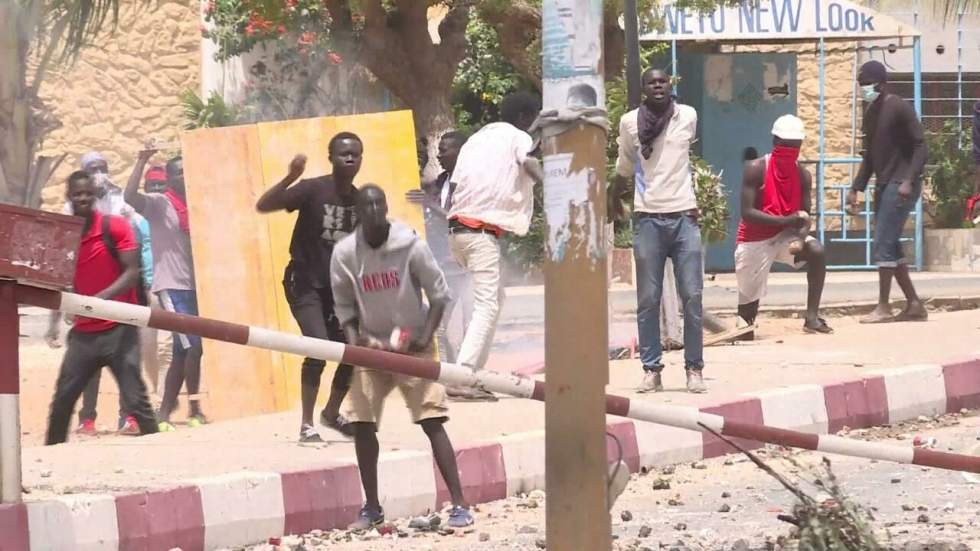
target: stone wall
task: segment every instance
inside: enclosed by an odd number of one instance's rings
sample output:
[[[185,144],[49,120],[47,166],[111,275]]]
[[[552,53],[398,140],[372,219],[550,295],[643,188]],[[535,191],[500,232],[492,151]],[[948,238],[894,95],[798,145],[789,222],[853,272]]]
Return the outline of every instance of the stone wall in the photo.
[[[90,150],[97,150],[106,155],[114,181],[121,186],[125,184],[136,156],[147,138],[154,137],[166,141],[175,141],[183,124],[179,96],[186,89],[200,90],[200,4],[198,0],[151,0],[147,2],[123,2],[117,28],[100,36],[92,46],[86,48],[72,66],[53,68],[43,83],[41,93],[45,103],[63,126],[46,136],[41,153],[48,155],[67,153],[68,157],[49,182],[43,193],[43,209],[56,210],[63,201],[65,177],[77,168],[80,156]]]
[[[855,58],[852,43],[828,43],[825,57],[824,94],[825,104],[824,111],[825,149],[827,157],[852,157],[852,141],[857,133],[858,140],[855,144],[854,155],[860,150],[861,104],[857,104],[857,112],[853,112],[852,93],[855,75],[854,70]],[[804,121],[807,131],[807,138],[804,143],[801,159],[817,160],[819,150],[820,66],[816,43],[791,44],[776,46],[763,45],[738,47],[738,51],[797,52],[797,115]],[[826,185],[850,184],[851,175],[857,173],[857,165],[851,170],[848,165],[827,165],[824,173]],[[825,210],[841,210],[841,193],[833,190],[825,195]],[[840,229],[840,218],[827,219],[827,229]],[[816,193],[816,164],[808,164],[808,168],[814,179],[814,193]],[[817,204],[815,194],[813,198],[815,209]],[[852,118],[856,127],[852,132]],[[859,221],[852,218],[852,224]]]

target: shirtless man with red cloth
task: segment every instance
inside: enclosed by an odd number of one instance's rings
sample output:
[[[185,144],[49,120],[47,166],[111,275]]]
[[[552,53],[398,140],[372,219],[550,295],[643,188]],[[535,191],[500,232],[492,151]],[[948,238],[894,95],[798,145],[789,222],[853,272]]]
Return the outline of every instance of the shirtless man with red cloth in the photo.
[[[741,195],[741,221],[738,228],[735,264],[739,295],[738,313],[749,325],[754,324],[758,312],[760,299],[765,295],[769,273],[775,261],[797,268],[807,267],[808,293],[804,332],[830,334],[832,330],[818,314],[826,273],[825,247],[808,233],[810,226],[809,212],[811,208],[811,175],[797,163],[805,133],[803,122],[795,116],[786,115],[776,120],[773,127],[773,149],[770,154],[746,164]],[[751,340],[755,335],[749,334],[742,338]]]

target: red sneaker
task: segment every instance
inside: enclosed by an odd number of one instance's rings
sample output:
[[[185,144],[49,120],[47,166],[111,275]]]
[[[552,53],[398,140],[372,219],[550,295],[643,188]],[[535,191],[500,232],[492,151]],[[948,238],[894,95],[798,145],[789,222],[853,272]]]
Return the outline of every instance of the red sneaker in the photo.
[[[97,436],[97,430],[95,425],[95,421],[90,419],[85,419],[87,420],[82,420],[79,426],[76,430],[76,434],[86,436]]]
[[[141,431],[136,420],[133,416],[127,416],[122,426],[119,431],[119,435],[128,435],[137,436],[141,434]]]

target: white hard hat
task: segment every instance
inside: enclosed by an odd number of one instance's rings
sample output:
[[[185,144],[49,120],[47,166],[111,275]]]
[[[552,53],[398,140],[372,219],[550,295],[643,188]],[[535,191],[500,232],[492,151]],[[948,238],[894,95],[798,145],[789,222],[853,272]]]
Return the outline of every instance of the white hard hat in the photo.
[[[772,128],[772,134],[777,137],[786,140],[804,140],[806,135],[803,121],[794,115],[783,115],[776,120]]]

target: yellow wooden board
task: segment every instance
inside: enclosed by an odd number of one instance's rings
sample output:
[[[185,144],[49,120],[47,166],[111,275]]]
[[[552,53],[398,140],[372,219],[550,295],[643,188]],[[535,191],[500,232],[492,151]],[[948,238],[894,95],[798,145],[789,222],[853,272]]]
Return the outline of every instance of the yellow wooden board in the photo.
[[[384,113],[296,120],[226,128],[196,130],[183,134],[182,142],[199,305],[203,316],[295,333],[300,333],[286,302],[281,282],[289,257],[288,249],[296,214],[281,212],[268,215],[258,214],[253,206],[262,193],[285,176],[290,160],[299,152],[309,157],[304,178],[328,174],[331,169],[326,148],[331,137],[340,131],[351,131],[360,136],[364,143],[364,160],[355,184],[376,183],[387,192],[391,216],[425,234],[421,210],[404,199],[406,191],[420,187],[412,116],[409,110]],[[298,405],[301,357],[206,341],[203,374],[208,412],[218,419],[287,409]],[[328,365],[321,386],[321,401],[326,398],[333,366]]]

